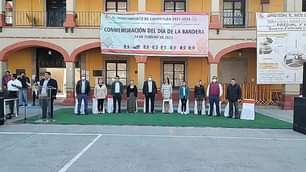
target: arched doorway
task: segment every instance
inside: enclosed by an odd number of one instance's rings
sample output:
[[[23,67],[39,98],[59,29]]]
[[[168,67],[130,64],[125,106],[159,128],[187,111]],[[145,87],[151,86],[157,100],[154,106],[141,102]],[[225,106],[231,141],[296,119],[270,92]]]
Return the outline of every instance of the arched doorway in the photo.
[[[227,54],[222,57],[222,59],[219,64],[219,72],[218,70],[219,76],[219,80],[223,83],[229,83],[232,78],[234,78],[240,83],[256,83],[256,70],[257,66],[256,57],[256,49],[252,48],[245,48],[247,49],[242,49],[236,50]]]
[[[66,67],[65,63],[69,58],[68,53],[61,47],[52,43],[42,41],[33,40],[18,42],[14,44],[10,45],[3,49],[0,53],[0,61],[7,61],[7,68],[13,73],[18,74],[22,72],[25,72],[27,76],[33,80],[37,77],[42,76],[46,70],[47,71],[51,72],[53,78],[55,78],[58,82],[58,96],[63,98],[66,94],[65,88],[66,78]]]
[[[283,90],[282,85],[257,85],[257,64],[256,43],[243,43],[231,46],[220,51],[216,56],[216,61],[218,61],[218,73],[220,81],[225,84],[229,83],[232,78],[235,78],[242,87],[242,98],[254,99],[260,104],[275,104],[279,105],[281,98]]]

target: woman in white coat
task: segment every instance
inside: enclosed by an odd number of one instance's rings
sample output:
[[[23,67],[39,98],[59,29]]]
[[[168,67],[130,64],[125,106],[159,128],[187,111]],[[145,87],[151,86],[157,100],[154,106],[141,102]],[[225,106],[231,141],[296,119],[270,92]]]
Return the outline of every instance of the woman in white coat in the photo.
[[[104,99],[105,100],[107,96],[107,88],[102,79],[98,79],[98,85],[97,83],[94,89],[94,96],[97,100],[98,112],[101,113],[103,112]]]

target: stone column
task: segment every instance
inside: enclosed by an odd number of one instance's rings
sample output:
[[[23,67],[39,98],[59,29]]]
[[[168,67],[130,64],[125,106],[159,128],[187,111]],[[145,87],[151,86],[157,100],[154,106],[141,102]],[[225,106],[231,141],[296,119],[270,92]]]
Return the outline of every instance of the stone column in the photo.
[[[0,0],[0,31],[4,25],[5,27],[5,13],[4,15],[5,7],[5,0]]]
[[[210,64],[209,73],[209,77],[208,81],[210,82],[211,81],[213,76],[218,76],[218,64]]]
[[[138,11],[140,11],[144,12],[146,9],[146,0],[138,0]]]
[[[2,92],[2,78],[7,70],[8,70],[8,66],[7,61],[0,61],[0,89]]]
[[[143,85],[143,83],[145,80],[145,64],[147,60],[147,56],[136,56],[135,59],[136,57],[137,67],[137,77],[138,83],[137,85],[138,89],[142,89]]]
[[[135,59],[136,57],[137,67],[137,86],[139,90],[142,89],[144,80],[145,80],[145,64],[147,60],[147,56],[136,56]],[[138,0],[138,11],[141,12],[145,12],[146,10],[146,0]]]
[[[72,29],[76,26],[75,19],[75,0],[66,0],[66,17],[65,21],[64,26],[66,29],[70,29],[68,28]]]
[[[210,23],[209,28],[212,29],[218,29],[222,28],[221,19],[220,15],[222,15],[221,12],[220,4],[220,0],[215,0],[211,1],[211,6]]]
[[[64,105],[73,105],[75,100],[75,82],[75,63],[73,62],[66,62],[66,84],[65,82],[66,88],[66,97],[64,101],[63,102]]]
[[[284,85],[283,90],[283,99],[281,103],[283,109],[286,110],[292,110],[294,106],[294,97],[301,95],[300,94],[300,85]]]
[[[288,12],[302,12],[302,8],[303,0],[286,0],[285,3],[285,8],[284,10]]]

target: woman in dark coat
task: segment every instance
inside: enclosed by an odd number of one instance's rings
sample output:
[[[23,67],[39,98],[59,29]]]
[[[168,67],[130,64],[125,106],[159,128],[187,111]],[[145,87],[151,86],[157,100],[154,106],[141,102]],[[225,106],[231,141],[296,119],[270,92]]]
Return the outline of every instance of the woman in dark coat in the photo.
[[[127,87],[127,109],[128,113],[135,113],[136,111],[136,105],[137,93],[138,91],[136,85],[134,85],[134,81],[132,80],[131,80],[129,85]]]

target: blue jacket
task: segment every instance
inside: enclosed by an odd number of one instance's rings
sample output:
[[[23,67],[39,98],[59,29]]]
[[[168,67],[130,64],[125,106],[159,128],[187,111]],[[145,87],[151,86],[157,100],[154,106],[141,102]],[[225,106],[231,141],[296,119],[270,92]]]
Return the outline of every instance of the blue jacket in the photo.
[[[183,88],[182,85],[179,89],[179,96],[181,100],[183,97]],[[189,89],[186,85],[186,91],[185,96],[188,100],[189,94]]]

